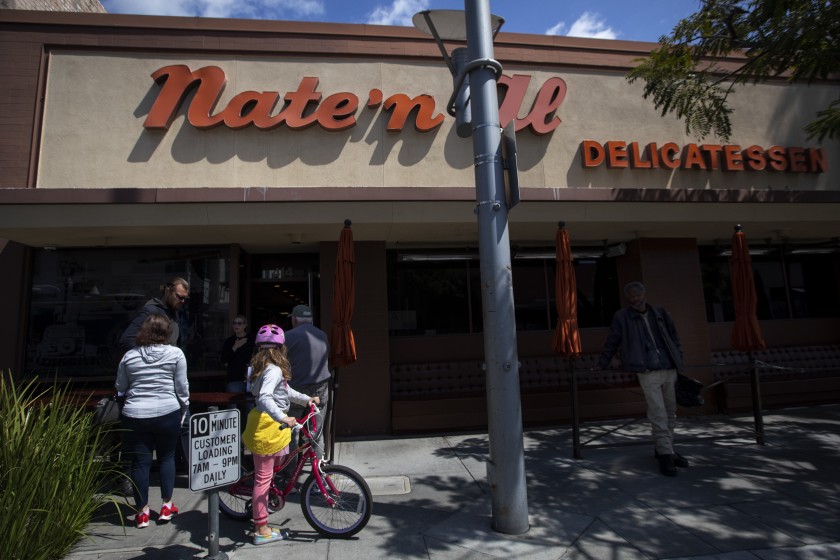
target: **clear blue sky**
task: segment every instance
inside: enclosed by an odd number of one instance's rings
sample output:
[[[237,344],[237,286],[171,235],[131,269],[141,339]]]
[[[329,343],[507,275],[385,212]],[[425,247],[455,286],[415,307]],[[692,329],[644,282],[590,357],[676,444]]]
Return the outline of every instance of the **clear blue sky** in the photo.
[[[699,9],[700,0],[654,0],[642,1],[614,0],[595,1],[575,0],[490,0],[491,12],[505,18],[504,31],[522,33],[560,35],[655,42],[662,35],[667,35],[678,21]],[[460,0],[100,0],[108,12],[156,15],[266,19],[395,25],[411,25],[411,16],[418,11],[426,9],[464,9],[464,2]]]

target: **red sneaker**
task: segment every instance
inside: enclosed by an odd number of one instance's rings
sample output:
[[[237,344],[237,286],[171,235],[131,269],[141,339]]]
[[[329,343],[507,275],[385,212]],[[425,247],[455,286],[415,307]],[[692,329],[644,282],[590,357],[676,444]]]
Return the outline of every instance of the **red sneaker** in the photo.
[[[140,513],[136,514],[135,519],[137,528],[145,528],[149,526],[149,513],[146,511],[141,511]]]
[[[174,504],[170,507],[164,504],[161,507],[159,515],[158,520],[164,522],[171,520],[172,516],[176,515],[178,512],[178,508]]]

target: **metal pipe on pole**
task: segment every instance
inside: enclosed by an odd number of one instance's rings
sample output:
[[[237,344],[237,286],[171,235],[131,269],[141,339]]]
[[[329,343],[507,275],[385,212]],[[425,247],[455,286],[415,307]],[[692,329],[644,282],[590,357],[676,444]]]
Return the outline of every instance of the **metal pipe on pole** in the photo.
[[[475,178],[476,187],[480,265],[488,414],[489,456],[487,471],[491,494],[493,529],[504,534],[520,534],[529,530],[527,495],[525,480],[523,435],[510,249],[508,227],[508,209],[505,202],[504,175],[501,150],[501,136],[496,72],[489,64],[468,64]],[[489,0],[465,0],[467,47],[471,61],[493,60],[493,41]]]

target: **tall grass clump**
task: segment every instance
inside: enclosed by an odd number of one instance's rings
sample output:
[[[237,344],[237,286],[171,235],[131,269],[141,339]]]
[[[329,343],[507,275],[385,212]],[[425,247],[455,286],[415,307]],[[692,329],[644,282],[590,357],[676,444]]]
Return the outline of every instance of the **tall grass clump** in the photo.
[[[94,425],[91,413],[68,397],[68,389],[56,386],[47,391],[40,391],[34,382],[17,384],[8,376],[0,374],[0,497],[0,550],[4,559],[27,560],[58,560],[67,555],[73,545],[84,536],[84,530],[98,507],[109,498],[99,493],[114,470],[107,462],[98,459],[107,435],[106,430]]]

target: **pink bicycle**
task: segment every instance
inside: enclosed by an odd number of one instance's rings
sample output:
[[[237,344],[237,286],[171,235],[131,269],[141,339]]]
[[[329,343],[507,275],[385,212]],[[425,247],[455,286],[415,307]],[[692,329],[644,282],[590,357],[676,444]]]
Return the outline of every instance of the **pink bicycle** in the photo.
[[[317,456],[313,447],[314,436],[317,432],[316,417],[319,411],[313,403],[309,413],[299,420],[294,429],[300,429],[302,437],[300,446],[289,454],[281,465],[275,468],[275,474],[269,492],[268,508],[270,513],[283,509],[287,496],[293,491],[306,463],[311,465],[310,473],[300,489],[300,505],[306,521],[319,533],[328,537],[347,538],[353,536],[366,526],[372,513],[372,497],[370,489],[363,477],[348,467],[323,463]],[[252,518],[253,470],[243,471],[240,481],[219,490],[219,504],[221,512],[231,519],[244,521]],[[292,476],[287,481],[279,474],[296,455],[300,457]]]

